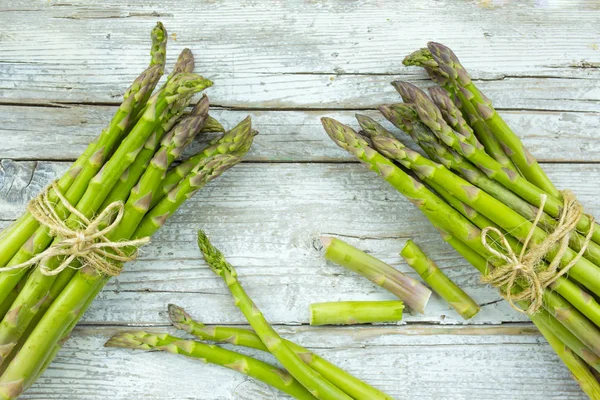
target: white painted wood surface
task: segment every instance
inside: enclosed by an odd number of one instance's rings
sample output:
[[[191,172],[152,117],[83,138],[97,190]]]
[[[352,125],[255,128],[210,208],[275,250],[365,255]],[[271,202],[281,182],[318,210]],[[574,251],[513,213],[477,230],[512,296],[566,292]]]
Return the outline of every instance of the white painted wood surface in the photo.
[[[600,8],[595,0],[515,0],[302,2],[298,1],[103,1],[10,0],[0,2],[0,224],[4,226],[21,213],[27,201],[65,169],[109,119],[125,86],[147,63],[148,31],[159,18],[173,35],[168,58],[172,62],[181,48],[190,47],[198,57],[197,70],[216,82],[208,92],[215,109],[211,113],[230,126],[249,113],[260,133],[247,161],[207,187],[169,222],[137,261],[105,288],[53,365],[24,398],[37,399],[161,399],[276,399],[285,397],[252,380],[223,369],[164,354],[146,354],[102,348],[110,334],[134,325],[167,330],[166,303],[179,303],[207,323],[244,324],[221,282],[203,265],[194,243],[194,231],[202,227],[238,268],[248,292],[283,334],[313,349],[376,386],[401,399],[578,399],[585,398],[555,355],[527,320],[504,304],[493,290],[480,285],[477,274],[437,236],[436,232],[413,206],[330,142],[320,127],[319,118],[326,114],[350,123],[356,111],[376,116],[378,104],[399,101],[389,81],[402,78],[424,86],[430,85],[422,71],[401,66],[403,56],[433,39],[451,46],[539,160],[559,187],[573,188],[590,212],[600,215],[597,193],[600,180],[600,68]],[[372,284],[322,259],[317,239],[320,233],[335,234],[410,273],[397,254],[407,237],[413,238],[466,290],[483,305],[481,314],[467,325],[439,299],[435,297],[424,316],[407,314],[403,325],[339,329],[307,327],[307,305],[313,301],[391,298]]]

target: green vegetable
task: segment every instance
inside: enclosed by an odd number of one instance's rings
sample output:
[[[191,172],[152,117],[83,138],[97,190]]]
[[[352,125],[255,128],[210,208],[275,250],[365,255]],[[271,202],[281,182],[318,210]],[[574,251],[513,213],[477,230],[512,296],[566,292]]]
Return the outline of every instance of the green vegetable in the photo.
[[[431,295],[431,291],[418,281],[404,274],[385,263],[375,258],[339,239],[322,235],[320,239],[325,251],[325,258],[365,277],[374,283],[386,289],[396,296],[412,309],[423,314],[427,303]]]
[[[369,385],[311,351],[288,340],[283,339],[286,344],[312,369],[352,397],[358,400],[391,400],[391,397]],[[180,307],[170,304],[169,309],[169,316],[174,326],[191,334],[202,340],[224,342],[265,351],[269,351],[254,331],[247,329],[223,326],[207,326],[195,320]]]
[[[452,306],[464,319],[470,319],[480,311],[480,306],[459,287],[446,276],[432,260],[427,257],[419,247],[409,239],[400,253],[410,267],[415,269],[430,287]]]
[[[237,277],[237,273],[231,264],[226,261],[222,253],[211,244],[204,232],[198,231],[198,244],[203,255],[210,268],[225,281],[237,305],[265,346],[290,373],[295,378],[314,396],[319,399],[352,399],[350,397],[305,364],[299,355],[295,353],[270,325],[266,319],[242,287]]]
[[[401,321],[404,308],[404,302],[397,300],[393,301],[346,301],[334,302],[314,303],[310,304],[310,325],[318,326],[321,325],[349,325]]]
[[[215,346],[184,339],[165,334],[156,334],[144,332],[125,332],[113,336],[104,346],[109,347],[116,347],[149,351],[162,351],[182,355],[208,363],[223,366],[259,380],[297,399],[316,399],[305,388],[286,371],[254,358]]]

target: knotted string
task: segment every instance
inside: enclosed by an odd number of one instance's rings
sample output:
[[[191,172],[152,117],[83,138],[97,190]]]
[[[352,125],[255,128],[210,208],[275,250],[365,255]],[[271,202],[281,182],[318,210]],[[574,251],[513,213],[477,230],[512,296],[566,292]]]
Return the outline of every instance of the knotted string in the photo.
[[[577,200],[570,190],[561,191],[563,198],[563,207],[556,228],[540,244],[529,245],[542,216],[547,199],[546,195],[540,196],[541,203],[538,211],[518,256],[510,245],[505,235],[499,230],[494,227],[487,227],[482,230],[481,239],[484,246],[488,251],[506,263],[498,267],[490,266],[489,272],[482,277],[482,281],[498,288],[509,303],[517,311],[531,315],[537,312],[543,306],[543,293],[546,288],[570,270],[579,260],[585,252],[594,232],[594,219],[590,216],[590,229],[581,245],[581,249],[573,259],[560,269],[560,261],[568,249],[571,236],[576,230],[577,224],[583,214],[583,207]],[[488,243],[489,232],[493,232],[498,236],[503,252],[498,251],[494,246]],[[547,267],[544,259],[551,250],[556,253]],[[526,310],[515,304],[520,301],[526,301],[529,305]],[[520,287],[513,293],[514,286],[518,282]]]
[[[89,219],[73,206],[69,202],[60,191],[57,184],[54,182],[27,205],[27,210],[40,224],[49,228],[51,235],[60,238],[44,251],[25,262],[16,265],[0,268],[0,272],[10,271],[39,265],[41,273],[47,276],[57,275],[70,266],[73,261],[78,259],[81,265],[75,268],[91,267],[99,273],[109,276],[116,276],[120,274],[123,263],[133,261],[137,256],[137,250],[132,253],[125,252],[122,248],[131,246],[138,247],[150,241],[149,237],[116,242],[108,239],[107,235],[118,226],[124,216],[124,205],[122,201],[116,201],[110,204],[99,214],[95,218]],[[58,214],[55,209],[57,202],[50,200],[50,192],[52,188],[60,203],[72,214],[78,218],[81,229],[72,229],[67,224]],[[55,257],[64,258],[57,268],[52,269],[48,267],[49,260]],[[110,219],[116,211],[116,216],[108,226],[101,228],[102,223]]]

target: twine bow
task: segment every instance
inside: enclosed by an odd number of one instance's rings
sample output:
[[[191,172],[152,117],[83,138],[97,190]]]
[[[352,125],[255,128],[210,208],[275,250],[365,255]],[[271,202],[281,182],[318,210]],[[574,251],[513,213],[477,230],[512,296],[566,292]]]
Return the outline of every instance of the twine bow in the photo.
[[[48,227],[52,235],[59,239],[44,251],[25,262],[15,265],[0,268],[0,272],[9,271],[30,267],[39,264],[41,273],[47,276],[53,276],[58,274],[69,267],[78,269],[88,266],[100,273],[110,276],[118,276],[122,269],[122,263],[134,260],[137,256],[137,250],[131,254],[121,249],[130,246],[138,247],[150,241],[149,237],[116,242],[108,239],[107,235],[118,226],[124,216],[124,205],[122,201],[116,201],[110,204],[99,214],[95,218],[89,219],[73,206],[69,202],[60,191],[57,184],[54,182],[27,205],[27,211],[42,225]],[[55,209],[57,202],[50,200],[50,192],[52,188],[60,203],[72,214],[78,218],[80,229],[73,229],[59,216]],[[58,267],[51,269],[47,263],[54,257],[62,257],[62,262]],[[105,227],[101,227],[104,221],[108,221],[116,211],[116,216],[112,222]],[[80,266],[72,267],[71,263],[76,259],[80,262]]]
[[[563,207],[555,229],[542,242],[529,246],[542,216],[547,199],[546,195],[540,196],[541,203],[534,220],[518,256],[503,233],[494,227],[487,227],[482,230],[481,239],[484,246],[489,252],[506,263],[499,266],[490,266],[489,272],[482,277],[482,281],[499,288],[502,294],[513,308],[520,312],[531,315],[537,312],[543,306],[543,293],[546,288],[570,270],[584,254],[594,231],[594,220],[590,215],[590,229],[582,243],[580,252],[559,270],[561,260],[568,249],[571,236],[576,230],[577,224],[583,214],[583,208],[570,190],[560,191],[563,196]],[[499,251],[487,241],[491,231],[498,236],[503,252]],[[551,252],[555,253],[550,262],[547,266],[543,259]],[[516,303],[524,300],[530,305],[525,309],[519,307]],[[518,290],[513,290],[518,284]]]

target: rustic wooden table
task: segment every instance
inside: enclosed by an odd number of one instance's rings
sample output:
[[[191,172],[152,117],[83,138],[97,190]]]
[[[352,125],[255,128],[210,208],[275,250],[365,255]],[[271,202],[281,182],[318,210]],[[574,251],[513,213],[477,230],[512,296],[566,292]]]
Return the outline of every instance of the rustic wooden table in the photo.
[[[598,131],[600,108],[600,4],[593,0],[346,1],[162,1],[154,0],[108,1],[6,0],[0,1],[0,159],[0,223],[5,226],[22,212],[27,201],[61,173],[108,121],[126,86],[147,63],[149,32],[157,19],[164,22],[171,35],[168,58],[171,65],[180,50],[189,46],[197,56],[197,71],[216,81],[208,93],[215,109],[213,115],[230,126],[249,113],[260,133],[246,161],[198,194],[162,230],[143,254],[102,292],[51,367],[23,399],[278,399],[286,396],[238,373],[179,357],[102,348],[104,341],[115,332],[135,328],[168,330],[165,309],[170,301],[182,305],[207,324],[245,324],[220,280],[207,269],[194,243],[195,231],[202,227],[237,267],[248,292],[284,336],[301,343],[399,399],[581,399],[585,397],[552,350],[525,317],[511,310],[495,291],[479,283],[479,275],[456,254],[408,201],[330,142],[320,126],[319,117],[326,115],[350,122],[356,110],[379,118],[376,106],[400,99],[388,82],[399,78],[425,86],[430,84],[422,71],[401,66],[402,57],[433,39],[451,46],[559,186],[573,189],[590,212],[600,216],[600,135]],[[391,299],[390,295],[363,279],[323,260],[317,238],[322,233],[337,235],[412,275],[397,253],[407,238],[413,238],[465,289],[482,305],[482,312],[466,325],[440,298],[434,298],[424,315],[407,315],[401,325],[314,329],[307,326],[309,302],[351,299]]]

